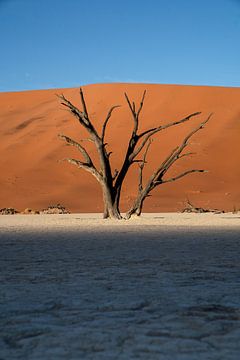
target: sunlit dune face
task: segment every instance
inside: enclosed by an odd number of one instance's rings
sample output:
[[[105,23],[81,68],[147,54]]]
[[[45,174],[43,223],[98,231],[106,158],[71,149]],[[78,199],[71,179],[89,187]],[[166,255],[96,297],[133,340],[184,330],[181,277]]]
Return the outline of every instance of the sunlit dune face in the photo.
[[[193,174],[181,180],[158,187],[146,201],[143,210],[148,212],[179,211],[184,208],[188,199],[197,206],[208,208],[216,208],[232,211],[234,207],[240,208],[240,147],[239,143],[240,129],[240,108],[239,104],[240,88],[176,86],[172,85],[117,84],[100,84],[83,87],[89,114],[96,128],[100,130],[109,109],[112,105],[121,105],[114,113],[109,123],[106,133],[107,148],[112,151],[111,158],[113,169],[119,169],[122,163],[128,140],[133,124],[130,112],[124,97],[124,92],[137,103],[140,101],[143,91],[147,90],[146,98],[140,121],[140,129],[142,130],[182,118],[191,113],[201,110],[202,114],[185,124],[163,131],[155,137],[149,152],[144,174],[144,182],[173,148],[180,144],[184,136],[213,111],[214,115],[208,124],[192,138],[188,151],[195,153],[175,164],[169,175],[175,175],[188,169],[201,168],[209,171],[203,174]],[[80,105],[78,89],[35,91],[0,94],[0,133],[1,137],[0,148],[0,182],[1,186],[0,197],[0,207],[12,207],[22,210],[26,208],[40,209],[52,204],[60,203],[73,212],[102,212],[102,195],[100,186],[91,175],[59,160],[70,156],[77,158],[82,157],[75,149],[66,146],[58,139],[58,134],[64,134],[78,140],[87,136],[76,121],[59,102],[55,94],[62,93],[76,105]],[[125,181],[120,206],[124,212],[131,204],[137,191],[138,179],[138,164],[131,169]],[[85,143],[97,166],[98,161],[91,143]]]

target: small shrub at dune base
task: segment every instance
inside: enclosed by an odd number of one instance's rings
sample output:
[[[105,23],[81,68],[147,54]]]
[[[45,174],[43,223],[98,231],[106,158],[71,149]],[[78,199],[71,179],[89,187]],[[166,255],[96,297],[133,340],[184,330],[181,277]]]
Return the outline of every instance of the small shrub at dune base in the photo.
[[[182,211],[182,213],[186,213],[184,212],[191,213],[208,213],[210,212],[215,214],[219,214],[224,213],[224,210],[214,209],[206,209],[201,207],[197,207],[192,204],[188,199],[187,201],[187,207],[185,207]]]
[[[0,215],[12,215],[20,213],[15,209],[13,208],[3,208],[1,209],[0,210]]]
[[[42,214],[69,214],[70,212],[66,210],[67,209],[63,206],[59,204],[55,205],[52,205],[47,208],[40,211],[39,213]]]

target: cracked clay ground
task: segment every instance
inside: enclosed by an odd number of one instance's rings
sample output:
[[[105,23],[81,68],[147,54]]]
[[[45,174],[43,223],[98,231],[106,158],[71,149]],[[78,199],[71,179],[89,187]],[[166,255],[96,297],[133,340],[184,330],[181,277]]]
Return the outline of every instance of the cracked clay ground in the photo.
[[[239,229],[219,229],[159,227],[142,226],[141,231],[134,226],[126,227],[110,227],[75,230],[36,231],[11,229],[1,232],[0,275],[0,359],[48,360],[63,359],[91,359],[104,360],[113,359],[208,360],[238,360],[240,351],[240,242]]]

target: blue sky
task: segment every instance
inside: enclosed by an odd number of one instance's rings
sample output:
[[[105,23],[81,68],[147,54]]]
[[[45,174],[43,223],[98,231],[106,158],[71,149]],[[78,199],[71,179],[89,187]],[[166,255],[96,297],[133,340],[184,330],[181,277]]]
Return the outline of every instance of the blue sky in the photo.
[[[240,0],[81,0],[0,0],[0,32],[1,36],[0,73],[0,91],[16,91],[20,90],[71,87],[92,83],[113,82],[134,82],[231,86],[240,86]]]

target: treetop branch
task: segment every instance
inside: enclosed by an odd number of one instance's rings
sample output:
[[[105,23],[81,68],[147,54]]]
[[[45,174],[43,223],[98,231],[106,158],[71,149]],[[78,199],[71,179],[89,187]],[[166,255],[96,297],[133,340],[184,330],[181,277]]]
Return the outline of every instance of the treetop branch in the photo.
[[[84,97],[83,91],[81,87],[80,88],[80,95],[81,101],[83,108],[84,114],[87,119],[89,119],[87,108],[86,103]]]
[[[67,99],[65,97],[62,93],[62,95],[57,95],[60,99],[62,101],[61,104],[67,107],[74,116],[77,117],[77,118],[82,126],[88,131],[90,135],[95,137],[99,137],[97,132],[88,116],[88,114],[87,109],[82,90],[80,88],[80,93],[82,105],[83,107],[83,111],[80,110]]]
[[[109,120],[110,120],[112,113],[114,110],[115,109],[119,107],[120,107],[120,105],[116,105],[112,107],[111,107],[103,124],[102,131],[102,133],[101,138],[103,143],[104,143],[104,139],[107,125]]]

